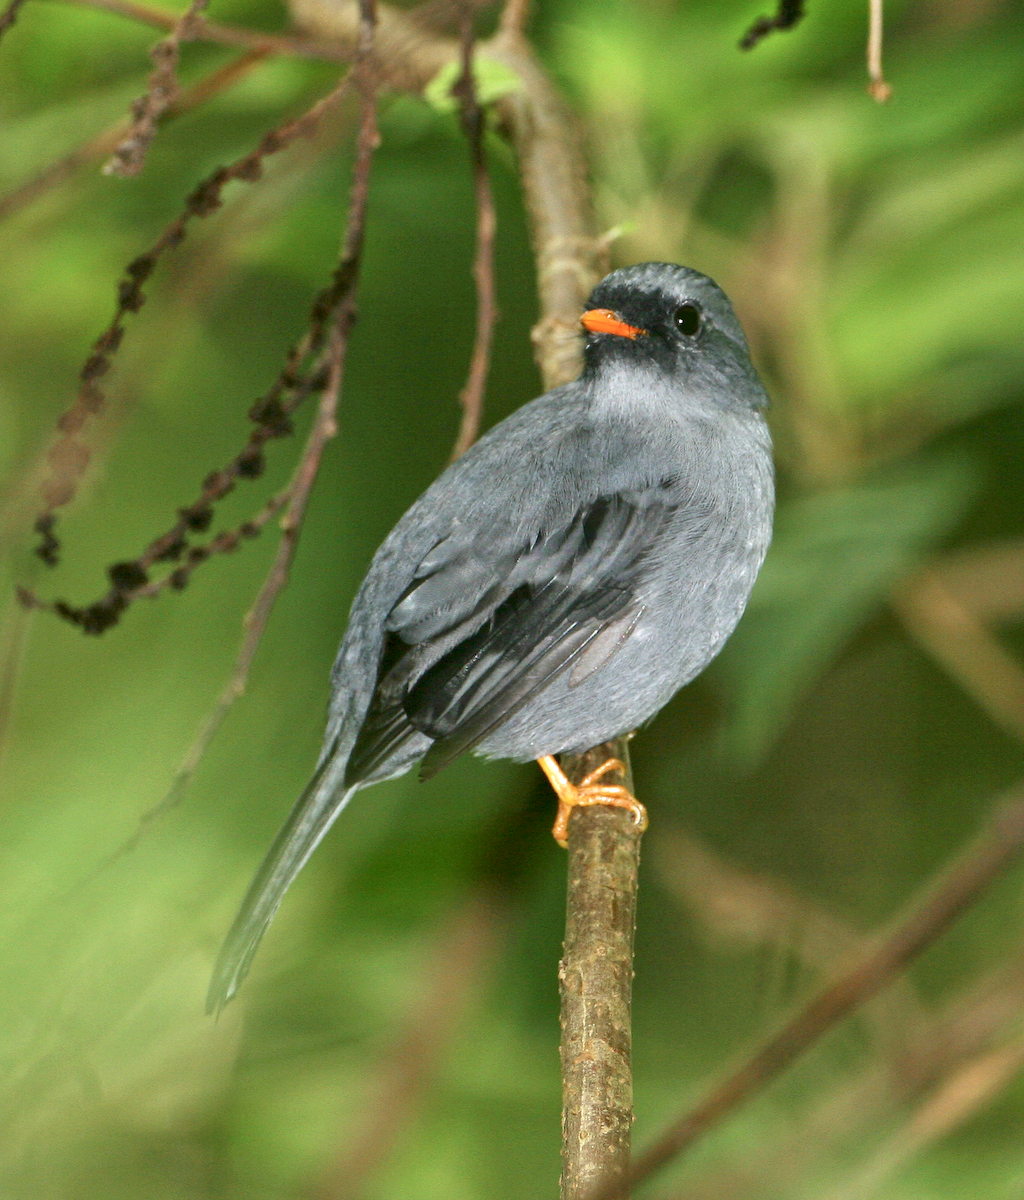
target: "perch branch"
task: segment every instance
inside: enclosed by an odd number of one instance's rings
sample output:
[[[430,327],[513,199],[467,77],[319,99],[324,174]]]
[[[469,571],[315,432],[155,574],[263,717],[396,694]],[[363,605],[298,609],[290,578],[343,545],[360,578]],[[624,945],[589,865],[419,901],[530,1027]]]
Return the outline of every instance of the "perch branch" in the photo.
[[[628,1184],[634,1185],[655,1172],[769,1083],[851,1011],[891,982],[895,975],[942,934],[959,915],[1008,867],[1024,848],[1024,788],[1009,794],[997,807],[986,828],[893,924],[845,969],[753,1053],[715,1085],[640,1156],[630,1174]],[[628,1194],[628,1187],[608,1187],[592,1192],[590,1200],[616,1200]]]
[[[565,949],[560,966],[562,1087],[563,1091],[561,1200],[583,1200],[600,1188],[616,1195],[629,1173],[632,1119],[631,1012],[634,931],[641,831],[626,810],[597,806],[574,808],[569,821]],[[575,784],[612,757],[620,758],[625,771],[604,778],[633,790],[625,739],[593,748],[584,754],[562,756],[562,768]]]

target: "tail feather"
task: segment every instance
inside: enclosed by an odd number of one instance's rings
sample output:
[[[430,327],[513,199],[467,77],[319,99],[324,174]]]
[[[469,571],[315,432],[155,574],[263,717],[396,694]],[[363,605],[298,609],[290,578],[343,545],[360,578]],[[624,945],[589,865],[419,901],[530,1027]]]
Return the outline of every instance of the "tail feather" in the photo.
[[[207,1013],[219,1013],[234,995],[247,974],[254,955],[288,888],[359,785],[342,788],[345,760],[339,761],[335,744],[323,760],[274,841],[252,882],[218,956],[207,998]]]

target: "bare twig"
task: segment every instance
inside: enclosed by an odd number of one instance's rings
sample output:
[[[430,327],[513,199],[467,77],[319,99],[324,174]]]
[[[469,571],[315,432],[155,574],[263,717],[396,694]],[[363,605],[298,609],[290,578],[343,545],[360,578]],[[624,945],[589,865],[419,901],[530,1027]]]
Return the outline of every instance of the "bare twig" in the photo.
[[[148,279],[163,253],[181,244],[190,220],[207,216],[221,206],[224,187],[233,180],[255,181],[261,177],[264,159],[315,131],[322,117],[344,97],[353,77],[350,72],[336,88],[297,118],[265,135],[256,149],[226,167],[218,168],[188,197],[183,213],[165,229],[151,248],[130,263],[118,290],[118,301],[113,320],[95,344],[80,374],[81,388],[74,404],[57,420],[58,434],[48,453],[50,476],[41,489],[44,506],[34,525],[42,540],[36,552],[49,566],[56,563],[60,546],[54,533],[56,510],[71,501],[89,462],[91,452],[77,436],[90,418],[101,410],[106,399],[97,381],[106,374],[124,335],[127,315],[138,311],[146,300],[141,285]],[[48,608],[90,633],[101,633],[117,621],[137,590],[149,583],[148,570],[156,562],[177,560],[185,549],[187,532],[207,529],[212,517],[212,505],[229,492],[238,478],[255,477],[263,470],[262,446],[267,440],[286,435],[292,428],[278,396],[285,387],[296,390],[296,404],[313,388],[317,380],[302,380],[294,373],[305,354],[320,347],[301,343],[291,355],[278,387],[249,413],[257,426],[243,451],[225,468],[207,476],[199,499],[182,512],[177,523],[133,561],[114,564],[108,571],[112,587],[103,599],[79,609],[59,600],[50,606],[36,599],[36,607]],[[323,335],[332,293],[346,284],[338,274],[316,305],[311,329]]]
[[[872,1131],[889,1130],[907,1105],[940,1093],[945,1082],[1017,1033],[1024,1000],[1024,952],[1018,950],[1012,957],[948,1001],[939,1014],[924,1013],[913,1032],[912,1046],[898,1056],[874,1060],[851,1078],[841,1078],[833,1089],[813,1098],[805,1114],[787,1136],[773,1138],[771,1145],[744,1146],[741,1162],[722,1165],[696,1175],[672,1194],[673,1200],[732,1200],[767,1195],[788,1195],[798,1191],[800,1182],[823,1174],[825,1162],[848,1161],[852,1146],[862,1147]]]
[[[779,0],[777,11],[774,16],[758,18],[750,27],[739,42],[739,48],[743,50],[751,50],[772,32],[789,30],[801,21],[805,14],[805,0]]]
[[[258,31],[211,22],[200,16],[196,21],[193,29],[192,40],[265,51],[269,53],[338,61],[350,61],[353,51],[353,45],[263,33]],[[173,30],[180,18],[180,14],[133,0],[57,0],[62,3],[70,3],[109,12],[158,29]]]
[[[122,119],[88,140],[71,152],[60,157],[26,181],[0,197],[0,221],[17,213],[66,180],[81,167],[112,154],[130,130],[130,121]],[[178,97],[162,115],[160,124],[194,109],[240,80],[272,53],[268,48],[250,50],[204,77],[180,93]]]
[[[779,1030],[707,1092],[701,1101],[674,1123],[638,1159],[627,1182],[630,1187],[655,1172],[760,1090],[857,1006],[886,986],[901,969],[935,940],[993,882],[1024,849],[1024,789],[1011,793],[997,807],[986,829],[891,927],[827,986],[791,1017]],[[615,1200],[628,1194],[629,1186],[601,1188],[592,1194],[592,1200]]]
[[[20,9],[26,0],[9,0],[9,2],[0,15],[0,39],[15,22]]]
[[[362,0],[363,22],[359,59],[353,70],[362,100],[346,232],[332,287],[323,293],[314,309],[311,328],[299,346],[311,347],[324,339],[316,324],[330,322],[324,357],[327,361],[327,373],[315,420],[291,483],[262,510],[269,520],[273,503],[288,503],[281,522],[282,536],[274,561],[255,600],[243,620],[244,634],[232,675],[188,751],[165,797],[141,817],[136,832],[115,854],[117,858],[135,845],[148,825],[178,802],[233,703],[245,692],[251,667],[277,598],[288,582],[309,497],[318,475],[324,449],[337,430],[337,409],[351,329],[356,317],[356,296],[361,266],[372,160],[379,141],[376,120],[377,99],[376,82],[369,65],[375,17],[373,0]],[[286,375],[298,351],[292,351]],[[318,369],[312,377],[322,376]]]
[[[148,81],[146,92],[131,105],[132,124],[129,130],[103,169],[104,173],[127,177],[138,175],[144,164],[147,150],[155,137],[159,120],[179,97],[181,91],[176,72],[179,59],[181,42],[195,39],[200,16],[208,6],[210,0],[190,0],[189,7],[176,23],[167,37],[156,44],[149,53],[155,67]]]
[[[0,768],[6,751],[10,723],[18,682],[30,631],[32,614],[15,594],[9,600],[5,608],[2,632],[0,639]]]
[[[583,1200],[598,1190],[616,1195],[629,1174],[632,1118],[631,1011],[634,933],[641,830],[625,809],[596,806],[575,808],[569,819],[566,927],[564,951],[559,973],[561,989],[562,1137],[561,1200]],[[598,746],[582,755],[562,756],[562,768],[575,784],[612,757],[624,763],[623,772],[604,780],[633,789],[625,740]]]
[[[493,254],[496,229],[496,216],[484,148],[484,116],[477,98],[473,72],[474,41],[472,15],[468,11],[463,18],[462,37],[462,73],[451,91],[460,102],[462,126],[469,144],[473,172],[476,213],[476,252],[473,270],[477,293],[477,308],[475,337],[466,384],[459,396],[463,416],[451,457],[452,462],[462,455],[478,436],[489,366],[494,325],[497,317],[493,267]]]
[[[596,236],[580,130],[513,19],[478,49],[514,71],[521,85],[495,103],[502,128],[511,137],[517,152],[525,202],[529,216],[537,268],[541,317],[533,332],[534,353],[546,388],[575,379],[582,363],[578,321],[585,298],[607,269],[607,246]],[[382,4],[376,49],[379,66],[390,86],[412,91],[422,90],[444,66],[457,59],[460,46],[450,39],[428,37],[408,15]],[[292,0],[291,9],[298,23],[320,37],[344,43],[351,37],[355,5],[331,0]]]
[[[864,935],[828,910],[773,876],[743,868],[726,860],[701,841],[680,832],[664,829],[659,840],[656,864],[667,887],[717,939],[749,945],[768,945],[795,958],[818,974],[832,969],[838,961],[850,958],[865,946]],[[923,1007],[908,978],[895,979],[887,990],[865,1006],[865,1014],[883,1052],[890,1058],[904,1055],[926,1017]]]
[[[882,66],[882,57],[884,18],[883,6],[884,0],[869,0],[869,33],[867,47],[867,69],[869,77],[868,92],[879,104],[888,101],[892,95],[892,89],[884,78]]]

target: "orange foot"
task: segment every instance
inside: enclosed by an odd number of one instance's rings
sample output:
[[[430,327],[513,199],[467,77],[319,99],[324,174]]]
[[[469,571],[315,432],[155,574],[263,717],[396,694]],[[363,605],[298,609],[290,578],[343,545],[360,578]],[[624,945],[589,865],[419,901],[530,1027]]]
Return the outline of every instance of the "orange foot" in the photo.
[[[601,778],[612,771],[625,772],[624,764],[616,758],[611,758],[584,778],[579,785],[572,784],[562,770],[553,756],[544,756],[537,760],[556,793],[559,803],[557,815],[552,831],[554,838],[564,849],[568,844],[568,821],[572,809],[577,806],[604,805],[628,809],[641,832],[647,828],[648,820],[646,809],[624,786],[600,783]]]

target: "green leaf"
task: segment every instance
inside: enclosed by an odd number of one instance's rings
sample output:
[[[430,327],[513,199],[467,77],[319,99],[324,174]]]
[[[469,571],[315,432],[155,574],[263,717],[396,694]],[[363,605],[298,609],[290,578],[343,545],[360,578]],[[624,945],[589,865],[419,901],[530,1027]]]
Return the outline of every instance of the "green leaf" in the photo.
[[[894,585],[916,567],[928,550],[956,524],[977,491],[977,473],[972,463],[960,457],[924,461],[861,484],[801,498],[779,510],[775,539],[743,619],[719,663],[730,684],[732,713],[726,736],[729,749],[747,766],[753,766],[771,747],[799,700],[857,629],[884,602]]]

